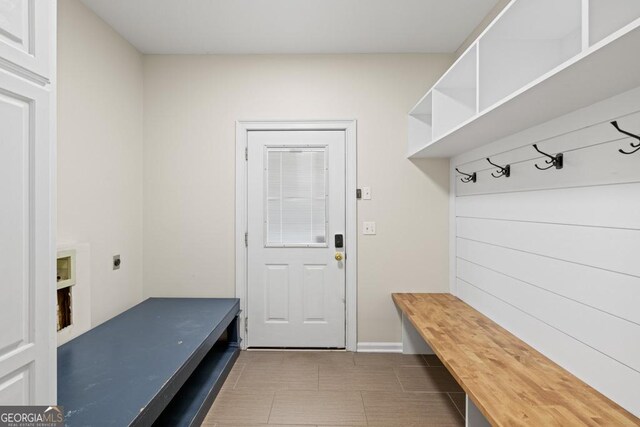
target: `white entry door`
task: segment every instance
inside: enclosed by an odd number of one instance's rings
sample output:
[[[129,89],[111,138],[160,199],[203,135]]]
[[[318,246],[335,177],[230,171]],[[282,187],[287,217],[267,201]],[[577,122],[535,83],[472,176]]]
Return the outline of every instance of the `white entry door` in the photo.
[[[56,119],[51,110],[53,102],[49,80],[52,68],[50,59],[55,57],[55,1],[0,0],[0,325],[0,405],[53,405],[56,399],[55,338],[55,250],[53,229],[55,140],[51,126]]]
[[[249,347],[345,348],[345,281],[344,242],[339,241],[345,234],[345,132],[330,130],[307,131],[294,130],[290,131],[248,131],[248,319],[247,338]]]

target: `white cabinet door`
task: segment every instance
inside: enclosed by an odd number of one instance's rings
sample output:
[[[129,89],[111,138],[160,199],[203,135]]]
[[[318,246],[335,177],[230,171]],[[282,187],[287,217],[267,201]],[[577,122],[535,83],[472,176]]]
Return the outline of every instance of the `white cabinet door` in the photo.
[[[0,64],[17,72],[37,75],[46,79],[51,76],[51,54],[50,44],[54,26],[50,17],[54,14],[55,0],[0,0]]]
[[[37,4],[50,2],[0,0],[0,99],[0,325],[0,405],[55,405],[56,395],[55,351],[55,248],[53,228],[55,139],[52,135],[51,86],[31,82],[14,74],[14,69],[6,64],[17,58],[22,37],[31,37],[33,30],[21,17]],[[50,34],[45,46],[50,43],[55,34]]]
[[[320,130],[316,131],[250,131],[248,138],[248,223],[248,347],[292,347],[345,348],[345,268],[343,248],[336,244],[335,235],[345,235],[345,131]]]

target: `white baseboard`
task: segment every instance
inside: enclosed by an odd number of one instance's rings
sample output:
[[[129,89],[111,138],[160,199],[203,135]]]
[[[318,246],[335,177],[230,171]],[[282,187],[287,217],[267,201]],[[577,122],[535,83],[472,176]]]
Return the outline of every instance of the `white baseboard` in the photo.
[[[402,353],[403,349],[403,346],[401,342],[359,342],[357,345],[357,352],[385,353]]]

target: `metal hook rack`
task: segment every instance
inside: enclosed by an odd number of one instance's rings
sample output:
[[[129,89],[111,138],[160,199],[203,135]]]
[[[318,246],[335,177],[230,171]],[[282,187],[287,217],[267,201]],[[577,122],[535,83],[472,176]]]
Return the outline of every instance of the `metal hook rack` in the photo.
[[[498,169],[497,173],[493,173],[492,171],[491,175],[495,178],[499,178],[503,176],[507,178],[511,176],[510,175],[511,169],[509,163],[505,166],[501,166],[494,163],[489,159],[491,158],[486,158],[486,159],[490,164]]]
[[[559,170],[563,168],[563,153],[559,153],[554,156],[544,152],[540,150],[537,146],[537,144],[533,144],[534,149],[539,153],[549,158],[544,162],[549,166],[545,167],[541,167],[536,164],[535,163],[535,167],[540,170],[546,170],[554,167]]]
[[[468,174],[459,170],[460,169],[456,168],[454,169],[460,174],[465,176],[461,178],[461,182],[466,183],[472,182],[475,183],[477,182],[477,173],[475,172],[471,173],[473,174]]]
[[[621,153],[627,155],[634,154],[634,153],[639,151],[640,149],[640,136],[621,129],[618,124],[617,121],[612,121],[611,124],[612,125],[621,133],[636,139],[638,140],[638,143],[634,144],[635,143],[630,143],[631,147],[635,149],[629,152],[628,152],[621,149],[617,150]]]

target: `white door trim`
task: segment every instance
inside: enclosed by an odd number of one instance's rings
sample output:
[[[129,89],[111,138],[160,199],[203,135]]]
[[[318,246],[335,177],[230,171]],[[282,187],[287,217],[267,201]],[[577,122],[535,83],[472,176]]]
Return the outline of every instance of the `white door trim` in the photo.
[[[340,130],[345,132],[346,144],[346,251],[347,257],[345,261],[346,273],[346,349],[350,351],[356,351],[357,347],[357,221],[356,210],[357,206],[356,193],[357,184],[356,137],[356,120],[347,120],[345,121],[236,121],[236,185],[235,256],[236,264],[235,279],[236,297],[240,299],[241,316],[240,333],[242,340],[242,348],[246,349],[246,342],[245,325],[247,309],[246,305],[247,289],[247,248],[245,244],[245,234],[248,228],[247,196],[248,188],[248,171],[246,159],[246,151],[249,131],[273,130]]]
[[[24,232],[22,239],[25,247],[22,269],[23,307],[20,317],[13,317],[21,331],[12,337],[14,342],[0,351],[0,399],[6,405],[55,405],[57,401],[56,332],[56,142],[56,3],[44,1],[40,2],[24,2],[25,12],[30,18],[22,30],[29,35],[30,46],[17,47],[0,42],[0,94],[10,103],[16,103],[16,109],[24,107],[24,121],[16,124],[24,126],[22,139],[11,137],[9,141],[24,149],[24,163],[19,164],[24,184],[18,186],[25,198]],[[0,298],[9,291],[3,289],[0,293]],[[6,244],[0,239],[0,247]]]

